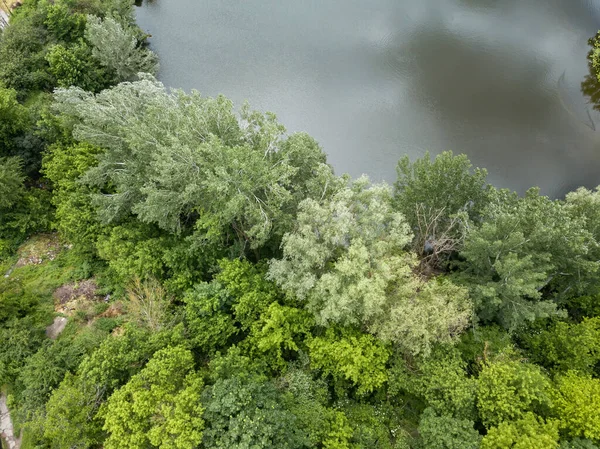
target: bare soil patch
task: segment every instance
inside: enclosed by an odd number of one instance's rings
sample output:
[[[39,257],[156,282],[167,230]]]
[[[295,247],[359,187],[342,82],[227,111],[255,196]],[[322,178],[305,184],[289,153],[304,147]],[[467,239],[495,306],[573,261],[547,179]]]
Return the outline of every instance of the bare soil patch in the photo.
[[[56,312],[70,316],[79,310],[84,310],[90,308],[94,302],[102,301],[102,296],[97,294],[98,287],[94,279],[67,283],[55,290],[53,295]]]
[[[32,237],[20,247],[17,253],[19,258],[15,266],[17,268],[29,265],[39,265],[45,262],[54,260],[63,248],[56,233],[50,234],[40,234]]]

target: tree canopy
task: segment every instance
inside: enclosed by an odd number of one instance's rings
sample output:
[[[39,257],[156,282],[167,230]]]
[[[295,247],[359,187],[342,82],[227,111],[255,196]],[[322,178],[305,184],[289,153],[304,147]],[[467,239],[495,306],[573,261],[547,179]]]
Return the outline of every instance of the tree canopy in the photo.
[[[485,169],[473,168],[466,155],[447,152],[414,160],[400,159],[394,186],[335,174],[318,142],[306,133],[288,133],[272,113],[237,107],[228,99],[167,88],[154,77],[159,62],[137,25],[130,0],[24,0],[0,35],[0,390],[24,449],[162,448],[167,449],[363,449],[596,449],[600,448],[600,191],[580,188],[559,199],[547,198],[536,187],[521,195],[489,185]],[[600,72],[597,36],[590,54],[591,69]]]

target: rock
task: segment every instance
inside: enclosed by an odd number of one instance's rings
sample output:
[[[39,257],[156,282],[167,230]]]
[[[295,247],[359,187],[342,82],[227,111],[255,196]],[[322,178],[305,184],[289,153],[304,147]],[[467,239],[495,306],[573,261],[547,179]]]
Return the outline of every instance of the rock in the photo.
[[[56,339],[65,328],[68,321],[68,319],[64,317],[55,317],[54,321],[51,325],[46,328],[46,336],[51,339]]]
[[[7,406],[6,400],[6,396],[3,392],[0,396],[0,435],[6,444],[9,449],[19,449],[21,444],[21,438],[16,438],[14,434],[14,429],[9,410]]]

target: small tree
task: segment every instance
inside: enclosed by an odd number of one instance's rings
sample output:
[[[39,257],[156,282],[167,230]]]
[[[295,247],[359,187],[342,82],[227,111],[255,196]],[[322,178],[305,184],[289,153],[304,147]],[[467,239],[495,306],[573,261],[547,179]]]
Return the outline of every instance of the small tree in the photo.
[[[129,300],[127,307],[128,311],[139,325],[146,326],[153,331],[157,331],[166,326],[169,322],[170,315],[169,308],[172,300],[168,295],[165,289],[156,279],[152,278],[143,281],[138,278],[135,278],[128,289],[127,296]]]
[[[491,428],[481,442],[481,449],[557,449],[559,437],[558,424],[556,420],[551,420],[545,421],[541,418],[536,416],[532,413],[527,413],[523,418],[516,421],[508,421],[500,423],[497,427]]]
[[[204,427],[203,415],[204,410],[200,402],[200,395],[203,384],[201,377],[193,371],[194,360],[191,352],[179,347],[170,347],[157,352],[143,369],[124,386],[115,392],[108,400],[102,414],[105,420],[103,429],[110,433],[103,446],[108,449],[140,449],[151,447],[166,449],[182,449],[194,447],[200,444]]]
[[[513,360],[501,358],[495,361],[487,363],[482,370],[478,379],[477,388],[477,406],[483,423],[489,428],[496,426],[505,421],[513,421],[525,418],[528,412],[546,413],[550,410],[552,387],[549,379],[538,366]]]
[[[593,378],[589,375],[581,374],[571,371],[557,378],[557,390],[553,408],[560,420],[560,426],[570,437],[580,437],[600,442],[600,412],[598,406],[600,402],[600,379]]]

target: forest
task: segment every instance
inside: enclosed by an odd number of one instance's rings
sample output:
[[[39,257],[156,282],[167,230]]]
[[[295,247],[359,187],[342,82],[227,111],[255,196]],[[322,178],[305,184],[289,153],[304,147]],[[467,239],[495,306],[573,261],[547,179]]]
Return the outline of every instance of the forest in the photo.
[[[327,449],[600,449],[600,190],[579,189],[552,200],[533,187],[524,195],[490,185],[485,169],[474,168],[465,155],[448,152],[416,160],[400,159],[393,185],[335,174],[319,144],[306,133],[288,133],[276,117],[227,100],[165,87],[156,78],[159,57],[147,48],[147,36],[137,27],[130,0],[26,0],[10,15],[10,23],[0,34],[0,387],[22,449],[194,449],[322,448]],[[589,62],[600,81],[600,33],[591,43]]]

